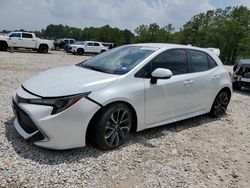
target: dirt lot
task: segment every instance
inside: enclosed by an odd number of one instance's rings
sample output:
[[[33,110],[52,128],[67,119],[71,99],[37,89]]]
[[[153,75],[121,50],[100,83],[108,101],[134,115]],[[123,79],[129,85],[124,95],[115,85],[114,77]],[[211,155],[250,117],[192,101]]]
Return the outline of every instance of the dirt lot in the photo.
[[[0,52],[0,87],[1,91],[0,106],[0,187],[125,187],[225,187],[250,187],[250,91],[246,90],[234,93],[226,116],[220,119],[212,119],[205,115],[177,123],[148,130],[133,134],[128,142],[122,148],[107,152],[101,151],[93,147],[88,147],[63,151],[55,151],[39,148],[24,141],[16,132],[13,127],[13,114],[11,108],[11,95],[22,82],[31,76],[41,71],[54,67],[74,64],[88,57],[71,55],[61,52],[53,52],[49,54]]]

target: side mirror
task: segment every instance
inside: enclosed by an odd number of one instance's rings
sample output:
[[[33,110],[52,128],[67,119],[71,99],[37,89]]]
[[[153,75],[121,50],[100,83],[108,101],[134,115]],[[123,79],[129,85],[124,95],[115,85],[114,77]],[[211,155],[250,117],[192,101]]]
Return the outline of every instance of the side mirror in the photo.
[[[150,79],[151,84],[155,84],[157,83],[157,79],[167,79],[171,78],[173,74],[171,70],[162,68],[158,68],[154,70],[151,74],[151,81]]]

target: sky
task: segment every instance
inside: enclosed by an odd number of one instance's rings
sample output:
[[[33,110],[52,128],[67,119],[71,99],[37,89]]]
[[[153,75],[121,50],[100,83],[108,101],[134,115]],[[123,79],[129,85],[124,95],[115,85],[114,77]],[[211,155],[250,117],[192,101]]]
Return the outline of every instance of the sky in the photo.
[[[26,30],[40,30],[50,24],[61,24],[81,28],[93,26],[93,27],[97,27],[109,24],[110,26],[122,29],[129,29],[133,32],[137,26],[143,24],[157,23],[161,26],[164,26],[170,23],[177,29],[181,27],[196,14],[209,10],[219,8],[223,8],[230,6],[244,5],[250,8],[250,0],[0,0],[0,30],[6,29],[11,30],[25,29]]]

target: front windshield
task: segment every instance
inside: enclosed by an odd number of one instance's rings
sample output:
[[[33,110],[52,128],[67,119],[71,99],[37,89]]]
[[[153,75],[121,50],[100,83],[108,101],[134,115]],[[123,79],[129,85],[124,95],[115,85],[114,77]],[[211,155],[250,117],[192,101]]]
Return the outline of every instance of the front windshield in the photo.
[[[153,53],[156,49],[154,48],[139,46],[123,46],[121,47],[115,48],[104,53],[96,56],[90,59],[79,64],[78,65],[78,66],[94,70],[111,74],[116,74],[120,75],[124,74],[128,72],[143,60]]]

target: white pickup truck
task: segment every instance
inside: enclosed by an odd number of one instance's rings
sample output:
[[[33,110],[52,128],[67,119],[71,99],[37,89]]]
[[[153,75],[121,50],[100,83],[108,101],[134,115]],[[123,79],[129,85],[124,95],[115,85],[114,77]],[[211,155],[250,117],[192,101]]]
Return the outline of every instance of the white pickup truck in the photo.
[[[47,40],[41,39],[36,37],[34,33],[24,32],[11,32],[10,34],[6,35],[0,36],[0,51],[5,51],[9,48],[21,48],[32,49],[39,52],[40,53],[48,53],[49,49],[53,46],[53,41],[51,40]]]

